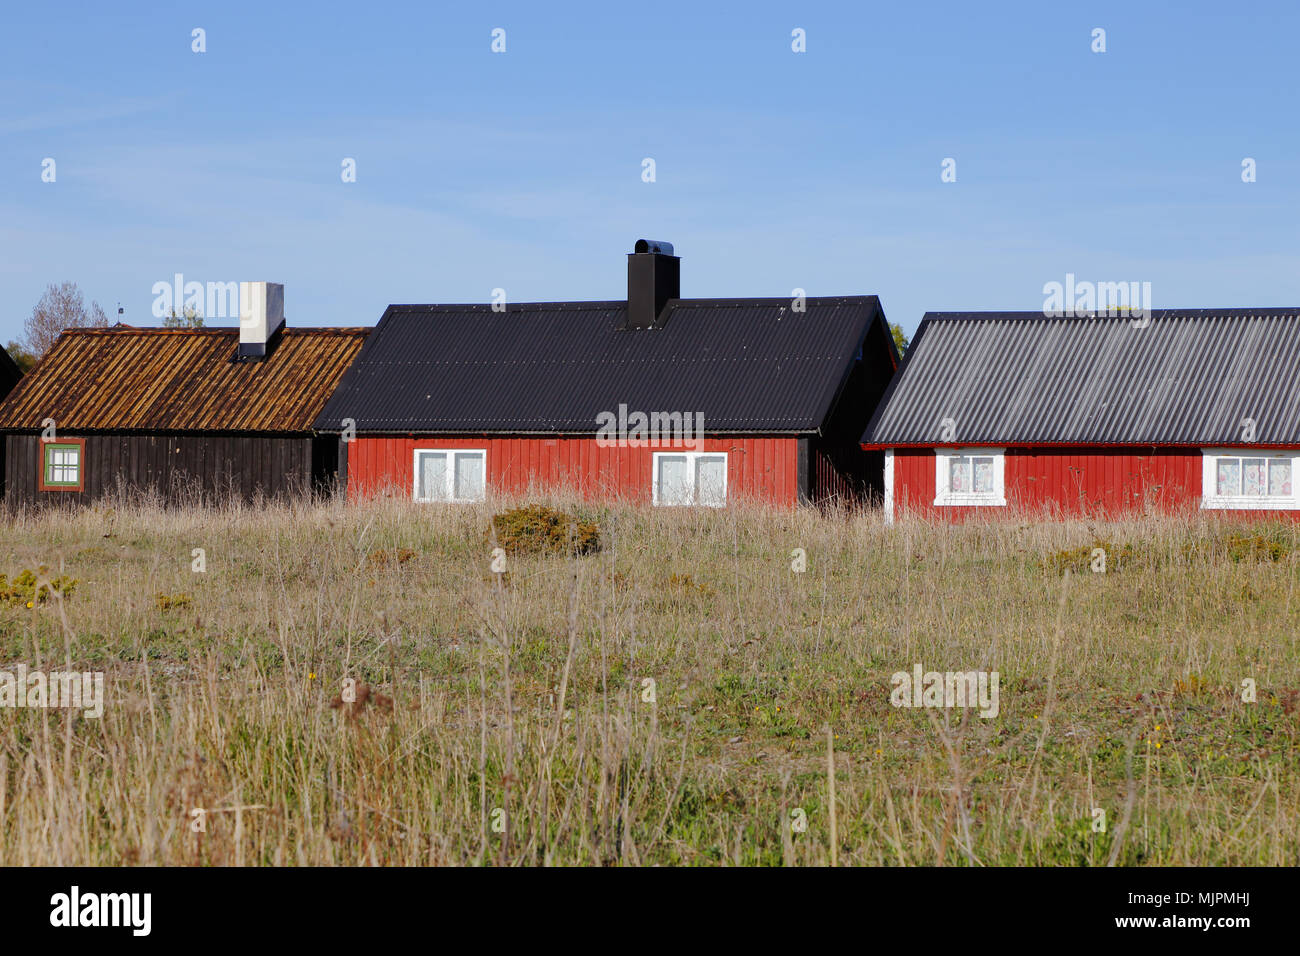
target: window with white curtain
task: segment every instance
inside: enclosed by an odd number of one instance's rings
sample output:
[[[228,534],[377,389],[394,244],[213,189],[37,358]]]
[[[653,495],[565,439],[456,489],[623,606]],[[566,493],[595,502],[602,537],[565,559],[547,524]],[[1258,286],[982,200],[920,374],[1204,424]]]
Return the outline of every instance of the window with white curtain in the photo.
[[[1289,452],[1257,451],[1242,449],[1203,449],[1203,474],[1202,509],[1242,509],[1246,510],[1293,509],[1300,507],[1293,481],[1300,463],[1300,457]]]
[[[486,452],[482,449],[416,449],[414,453],[414,500],[426,502],[472,502],[484,500],[486,489]]]
[[[936,449],[936,494],[934,505],[939,506],[1005,506],[1005,449],[972,448],[968,449]]]
[[[725,507],[727,495],[727,457],[725,453],[683,452],[662,452],[653,454],[653,501],[655,505],[678,506],[697,505],[715,507]]]

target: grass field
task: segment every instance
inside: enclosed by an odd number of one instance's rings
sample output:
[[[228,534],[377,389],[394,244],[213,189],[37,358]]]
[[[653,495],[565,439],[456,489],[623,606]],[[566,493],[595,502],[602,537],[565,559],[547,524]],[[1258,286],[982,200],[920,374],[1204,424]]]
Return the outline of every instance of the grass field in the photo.
[[[144,504],[10,518],[0,535],[0,569],[10,588],[0,606],[0,666],[106,672],[103,718],[62,710],[0,709],[0,864],[595,864],[994,865],[1295,864],[1300,857],[1300,659],[1296,631],[1300,539],[1291,525],[1245,524],[1194,515],[1118,522],[884,523],[876,513],[581,508],[599,527],[602,549],[586,556],[508,554],[505,578],[491,571],[490,515],[512,503],[436,508],[392,503],[166,511]],[[891,674],[925,670],[999,672],[1000,712],[891,706]],[[46,598],[13,579],[42,566],[76,584]],[[1094,547],[1106,548],[1106,572],[1090,569]]]

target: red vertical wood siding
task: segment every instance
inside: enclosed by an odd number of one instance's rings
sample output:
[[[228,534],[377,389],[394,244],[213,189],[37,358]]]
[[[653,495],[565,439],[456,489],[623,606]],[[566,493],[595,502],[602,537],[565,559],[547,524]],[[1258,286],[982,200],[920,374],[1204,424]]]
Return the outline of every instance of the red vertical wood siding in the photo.
[[[455,437],[359,437],[348,445],[348,496],[353,500],[383,494],[413,497],[414,453],[416,449],[486,448],[487,486],[493,491],[515,494],[536,491],[575,489],[587,497],[652,503],[653,453],[673,450],[674,446],[642,447],[600,447],[593,437],[571,436],[539,437]],[[746,499],[791,506],[798,501],[797,439],[790,437],[705,437],[701,451],[727,453],[728,501]]]
[[[1060,449],[1007,449],[1005,461],[1005,487],[1008,507],[935,507],[935,449],[898,449],[894,455],[894,510],[896,515],[905,510],[925,514],[937,514],[958,519],[974,514],[994,515],[1013,510],[1071,515],[1117,515],[1198,507],[1201,494],[1202,456],[1199,450],[1159,449],[1138,452],[1096,448]]]

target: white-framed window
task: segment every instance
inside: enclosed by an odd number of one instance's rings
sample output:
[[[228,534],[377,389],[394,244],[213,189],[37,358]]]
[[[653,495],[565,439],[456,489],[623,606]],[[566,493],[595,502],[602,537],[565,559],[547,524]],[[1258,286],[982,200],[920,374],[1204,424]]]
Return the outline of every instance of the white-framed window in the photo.
[[[486,451],[482,449],[418,449],[414,450],[414,500],[422,502],[474,502],[484,500],[486,491]]]
[[[80,449],[76,446],[51,444],[46,446],[46,483],[52,485],[75,485],[80,483]]]
[[[678,451],[653,453],[653,501],[654,505],[683,506],[695,505],[722,507],[726,505],[727,491],[727,453]]]
[[[1203,477],[1201,507],[1205,509],[1298,509],[1300,505],[1296,492],[1295,478],[1300,474],[1300,457],[1288,451],[1255,451],[1248,449],[1204,449],[1203,453]]]
[[[1005,506],[1005,449],[970,448],[966,449],[936,449],[936,494],[934,505],[939,506]]]

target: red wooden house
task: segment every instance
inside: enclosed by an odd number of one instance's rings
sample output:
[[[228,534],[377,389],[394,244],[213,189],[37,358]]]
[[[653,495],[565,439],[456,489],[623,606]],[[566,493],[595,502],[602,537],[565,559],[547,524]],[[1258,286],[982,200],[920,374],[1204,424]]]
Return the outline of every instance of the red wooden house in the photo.
[[[1183,509],[1298,513],[1300,505],[1300,313],[1296,309],[1164,310],[1142,318],[1122,314],[1056,318],[1037,313],[927,313],[895,378],[862,437],[863,448],[885,452],[885,511],[890,519],[904,512],[957,517],[1016,509],[1061,514],[1118,514]]]
[[[628,258],[629,295],[626,301],[473,305],[395,305],[388,308],[314,427],[343,437],[340,466],[351,498],[390,493],[420,501],[476,501],[491,493],[570,488],[591,496],[661,504],[722,505],[742,497],[789,506],[800,500],[853,499],[880,492],[884,456],[859,448],[860,432],[898,364],[892,339],[877,297],[724,300],[679,298],[679,261],[668,244],[641,240]]]

